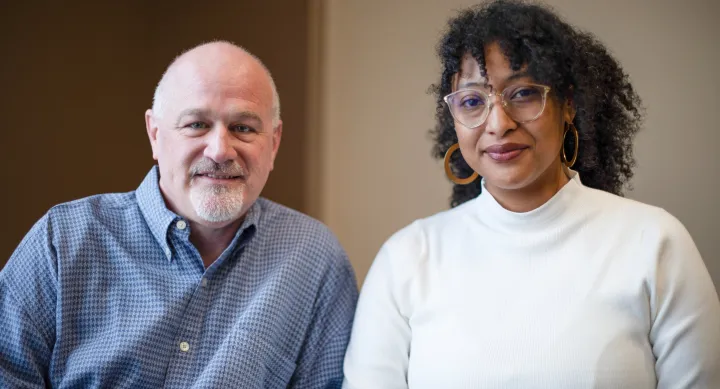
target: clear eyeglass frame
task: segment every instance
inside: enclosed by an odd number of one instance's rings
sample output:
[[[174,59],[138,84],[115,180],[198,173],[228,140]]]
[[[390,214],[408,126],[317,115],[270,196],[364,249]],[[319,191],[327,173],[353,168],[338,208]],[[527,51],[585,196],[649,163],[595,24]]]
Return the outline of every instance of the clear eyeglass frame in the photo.
[[[492,99],[493,96],[497,96],[505,112],[511,119],[517,123],[527,123],[535,120],[542,115],[546,106],[547,96],[551,88],[545,85],[529,83],[511,85],[499,92],[492,92],[488,93],[476,88],[464,88],[451,93],[447,95],[442,99],[446,103],[453,118],[468,128],[476,128],[482,125],[486,120],[495,104]],[[531,118],[523,119],[518,120],[515,116],[509,109],[512,103],[508,103],[505,94],[510,91],[517,90],[523,87],[536,87],[542,89],[542,105],[537,114],[531,116]],[[463,120],[460,114],[456,113],[454,107],[457,107],[452,103],[452,99],[460,94],[469,91],[474,91],[486,97],[486,101],[489,101],[480,117],[469,123],[467,119]]]

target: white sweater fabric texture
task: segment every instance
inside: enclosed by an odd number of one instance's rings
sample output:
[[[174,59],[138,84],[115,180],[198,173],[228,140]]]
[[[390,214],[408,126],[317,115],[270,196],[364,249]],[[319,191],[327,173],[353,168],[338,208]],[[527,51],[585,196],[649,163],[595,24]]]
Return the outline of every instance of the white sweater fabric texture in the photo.
[[[584,186],[575,171],[570,181],[548,202],[527,214],[507,211],[483,188],[482,195],[453,209],[416,221],[393,235],[381,248],[363,284],[345,362],[344,388],[360,389],[429,388],[537,388],[608,389],[613,388],[720,389],[720,303],[709,273],[689,233],[679,221],[664,210]]]

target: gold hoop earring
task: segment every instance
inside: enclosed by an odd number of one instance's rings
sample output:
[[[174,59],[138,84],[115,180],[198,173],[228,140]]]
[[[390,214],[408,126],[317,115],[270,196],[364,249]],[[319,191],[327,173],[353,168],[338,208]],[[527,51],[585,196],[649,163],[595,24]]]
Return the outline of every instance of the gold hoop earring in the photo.
[[[566,124],[567,129],[565,131],[563,135],[562,153],[561,156],[562,161],[569,169],[573,166],[577,160],[578,154],[579,140],[579,136],[577,128],[571,122]],[[574,148],[574,153],[572,159],[568,161],[565,151],[565,139],[567,134],[571,129],[575,137]]]
[[[450,157],[455,151],[459,149],[459,144],[455,143],[447,150],[445,154],[444,161],[445,172],[447,176],[450,180],[456,184],[463,185],[469,184],[475,180],[478,176],[478,172],[473,172],[473,174],[466,178],[460,178],[454,175],[451,169],[450,164]]]

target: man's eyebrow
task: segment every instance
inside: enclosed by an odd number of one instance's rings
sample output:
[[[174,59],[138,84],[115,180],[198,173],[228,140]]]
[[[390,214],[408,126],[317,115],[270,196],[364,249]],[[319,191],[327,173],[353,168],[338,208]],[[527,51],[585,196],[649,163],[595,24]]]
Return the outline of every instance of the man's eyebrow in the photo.
[[[198,116],[203,117],[208,115],[209,111],[205,109],[197,108],[192,108],[188,109],[182,110],[178,117],[176,125],[179,125],[181,120],[186,116]]]
[[[261,117],[256,113],[252,111],[239,111],[237,112],[233,112],[227,116],[232,120],[230,121],[249,120],[257,121],[261,125],[263,125],[263,121]],[[191,116],[204,118],[208,117],[212,115],[211,111],[206,109],[200,108],[190,108],[185,110],[184,110],[178,115],[178,119],[176,125],[179,126],[183,118],[187,116]]]
[[[262,119],[258,114],[252,111],[242,111],[238,112],[234,112],[228,116],[234,120],[248,119],[257,121],[261,123],[261,125],[263,121]]]

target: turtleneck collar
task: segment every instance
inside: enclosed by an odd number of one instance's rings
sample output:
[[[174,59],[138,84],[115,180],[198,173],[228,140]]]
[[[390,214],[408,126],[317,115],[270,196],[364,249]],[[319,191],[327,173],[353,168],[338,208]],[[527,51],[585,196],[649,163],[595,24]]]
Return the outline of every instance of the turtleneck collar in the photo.
[[[484,218],[492,218],[493,224],[501,228],[523,229],[527,228],[531,229],[548,226],[555,220],[565,213],[570,211],[571,206],[577,199],[580,193],[584,187],[577,171],[569,170],[569,181],[554,195],[545,203],[536,209],[526,212],[513,212],[506,209],[498,202],[486,188],[484,178],[482,181],[482,192],[474,201],[478,210]]]

